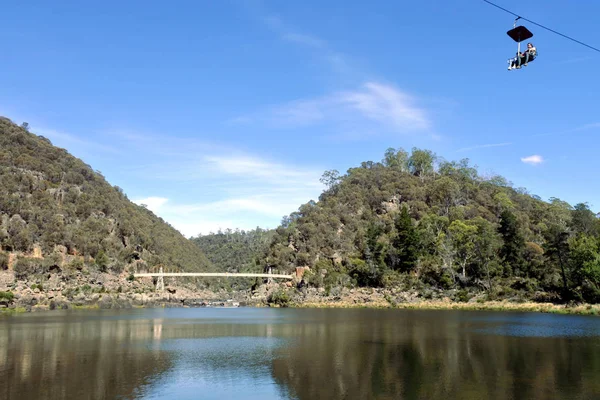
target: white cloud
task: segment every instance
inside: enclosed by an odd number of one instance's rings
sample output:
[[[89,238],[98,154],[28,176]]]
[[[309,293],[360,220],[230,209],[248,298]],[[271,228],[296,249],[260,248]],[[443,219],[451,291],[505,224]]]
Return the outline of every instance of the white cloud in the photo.
[[[280,106],[274,107],[263,117],[258,119],[263,119],[268,123],[274,124],[278,126],[296,127],[301,126],[319,123],[326,119],[328,115],[332,114],[332,109],[335,103],[332,99],[323,98],[319,99],[301,100],[291,102]]]
[[[139,171],[140,178],[144,176],[154,181],[150,189],[145,191],[149,197],[139,196],[134,201],[139,204],[147,204],[148,208],[167,221],[187,237],[208,233],[227,228],[253,229],[259,226],[263,228],[273,228],[279,225],[282,217],[298,209],[300,205],[312,199],[317,200],[324,187],[319,181],[323,170],[313,168],[296,166],[251,155],[230,151],[225,154],[198,155],[191,150],[187,157],[177,156],[177,162],[170,163],[163,160],[154,166],[147,165]],[[163,187],[164,194],[167,190],[185,194],[183,196],[162,196],[155,190],[157,178],[161,180],[159,187]]]
[[[341,102],[348,104],[355,110],[361,113],[367,118],[391,125],[401,129],[410,128],[424,129],[429,127],[430,123],[423,110],[413,105],[414,99],[407,94],[392,86],[374,82],[367,82],[364,86],[363,90],[351,92],[346,92],[340,95]]]
[[[292,184],[301,187],[306,186],[310,187],[321,186],[316,182],[320,176],[320,172],[315,169],[309,169],[305,167],[296,167],[268,161],[245,155],[238,156],[224,155],[218,156],[208,156],[204,157],[204,161],[208,164],[208,168],[218,173],[222,173],[247,179],[259,179],[264,183],[279,185],[278,188],[285,188]]]
[[[532,155],[530,156],[521,158],[521,161],[524,163],[532,165],[537,165],[543,162],[544,161],[542,156],[538,155]]]
[[[147,206],[148,209],[155,213],[157,213],[164,204],[167,203],[168,199],[167,198],[159,197],[149,197],[141,199],[133,200],[131,201],[137,204],[141,205],[143,204]]]
[[[210,202],[185,204],[170,201],[155,210],[148,206],[153,212],[167,221],[175,228],[187,237],[195,236],[199,234],[205,234],[228,228],[233,229],[237,228],[247,230],[253,229],[259,226],[263,228],[273,228],[279,225],[281,218],[295,210],[302,204],[309,201],[311,197],[300,192],[290,195],[271,193],[246,197],[232,198]]]
[[[486,148],[500,147],[512,145],[512,143],[510,142],[507,142],[503,143],[498,143],[488,144],[476,145],[469,147],[462,148],[457,150],[457,152],[461,152],[473,150],[477,149]]]
[[[415,98],[391,85],[378,82],[368,81],[355,90],[337,92],[323,97],[296,100],[270,109],[257,115],[241,116],[228,121],[235,124],[242,123],[246,124],[258,121],[275,128],[293,128],[310,125],[332,123],[338,124],[336,131],[331,136],[340,138],[349,137],[358,140],[357,134],[347,134],[348,130],[359,131],[373,131],[373,124],[377,123],[376,130],[381,131],[382,124],[396,132],[402,131],[427,129],[432,125],[424,109],[415,105]],[[254,6],[264,24],[283,40],[309,48],[326,64],[335,75],[335,79],[354,83],[364,81],[367,74],[358,67],[356,60],[351,60],[348,56],[333,49],[327,41],[315,35],[304,33],[286,23],[280,16],[267,11],[263,6]]]
[[[425,109],[415,105],[416,99],[393,85],[376,82],[367,82],[356,90],[336,92],[330,95],[311,99],[296,100],[280,106],[273,107],[254,116],[243,116],[235,119],[238,120],[259,122],[277,128],[294,128],[311,125],[332,123],[341,126],[361,126],[361,130],[368,130],[375,125],[379,127],[383,126],[396,132],[404,132],[420,130],[426,130],[431,127],[431,122]]]

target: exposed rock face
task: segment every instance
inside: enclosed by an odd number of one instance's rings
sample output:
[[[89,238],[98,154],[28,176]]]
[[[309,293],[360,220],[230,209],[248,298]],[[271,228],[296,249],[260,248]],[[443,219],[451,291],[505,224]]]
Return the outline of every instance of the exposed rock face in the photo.
[[[401,196],[397,195],[394,195],[387,201],[382,202],[381,205],[383,209],[387,213],[391,213],[396,212],[399,210],[400,200]]]
[[[186,307],[225,306],[235,307],[248,302],[249,292],[230,293],[223,291],[198,290],[192,287],[171,282],[167,290],[156,292],[151,278],[128,279],[128,274],[115,275],[107,273],[64,272],[57,270],[42,278],[29,277],[25,280],[17,280],[13,271],[0,271],[0,292],[10,292],[13,296],[12,300],[2,299],[0,308],[19,309],[30,311],[52,310],[85,307],[105,309],[118,309],[135,307],[180,306]],[[259,296],[259,302],[266,297],[266,290],[264,296]]]

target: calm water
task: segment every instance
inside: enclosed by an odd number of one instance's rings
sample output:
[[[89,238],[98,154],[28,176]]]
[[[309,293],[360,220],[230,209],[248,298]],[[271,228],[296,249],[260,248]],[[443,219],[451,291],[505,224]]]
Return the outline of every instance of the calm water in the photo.
[[[358,310],[231,309],[162,309],[87,311],[64,311],[0,317],[0,398],[13,399],[288,399],[600,399],[600,318],[520,313],[496,313],[444,311]]]

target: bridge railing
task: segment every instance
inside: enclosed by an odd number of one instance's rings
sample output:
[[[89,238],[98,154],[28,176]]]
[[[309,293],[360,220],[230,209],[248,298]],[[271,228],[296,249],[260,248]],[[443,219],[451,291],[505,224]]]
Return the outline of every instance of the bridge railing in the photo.
[[[256,277],[271,278],[290,279],[294,279],[294,275],[278,274],[254,273],[186,273],[153,272],[151,273],[133,273],[134,277],[229,277],[233,278],[238,277]]]

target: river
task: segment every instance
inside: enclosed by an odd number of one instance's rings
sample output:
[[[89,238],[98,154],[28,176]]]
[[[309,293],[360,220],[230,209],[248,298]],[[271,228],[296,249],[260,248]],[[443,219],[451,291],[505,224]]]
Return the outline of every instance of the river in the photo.
[[[0,317],[0,399],[419,399],[600,399],[600,318],[549,314],[460,311],[225,308],[161,308],[155,309],[53,311]]]

